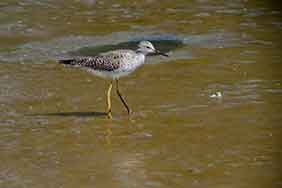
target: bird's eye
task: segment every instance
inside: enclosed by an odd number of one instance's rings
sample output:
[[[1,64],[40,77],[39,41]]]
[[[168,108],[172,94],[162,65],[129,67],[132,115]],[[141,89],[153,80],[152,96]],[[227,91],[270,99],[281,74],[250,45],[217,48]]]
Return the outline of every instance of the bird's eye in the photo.
[[[150,49],[150,47],[148,46],[145,47],[148,49]]]

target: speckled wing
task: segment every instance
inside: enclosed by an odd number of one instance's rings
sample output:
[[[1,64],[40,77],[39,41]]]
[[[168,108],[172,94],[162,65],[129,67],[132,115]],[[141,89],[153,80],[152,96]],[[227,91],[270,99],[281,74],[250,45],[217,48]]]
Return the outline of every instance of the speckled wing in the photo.
[[[90,68],[95,70],[106,71],[113,71],[119,69],[122,61],[127,57],[125,56],[130,56],[130,52],[129,54],[128,51],[113,51],[109,52],[92,57],[85,57],[72,59],[60,60],[59,63],[82,67]]]

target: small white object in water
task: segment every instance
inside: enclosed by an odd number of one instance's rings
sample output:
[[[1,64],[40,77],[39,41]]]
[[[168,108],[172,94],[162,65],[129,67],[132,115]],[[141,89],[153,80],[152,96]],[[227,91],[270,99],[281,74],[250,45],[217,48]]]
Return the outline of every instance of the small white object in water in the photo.
[[[221,92],[217,92],[215,93],[210,95],[211,98],[222,98],[222,93]]]

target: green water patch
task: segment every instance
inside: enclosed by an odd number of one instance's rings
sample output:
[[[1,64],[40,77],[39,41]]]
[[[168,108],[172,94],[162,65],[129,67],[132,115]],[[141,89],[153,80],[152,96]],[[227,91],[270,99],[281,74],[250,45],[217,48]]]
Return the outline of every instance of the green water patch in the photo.
[[[30,63],[43,63],[49,61],[55,61],[61,58],[64,58],[72,56],[91,56],[101,52],[115,49],[124,48],[134,49],[139,41],[144,40],[152,41],[157,48],[167,53],[169,53],[170,57],[166,59],[166,61],[182,59],[192,59],[193,57],[191,52],[191,48],[205,48],[210,49],[238,47],[244,45],[243,41],[239,35],[231,33],[209,33],[194,35],[183,35],[161,33],[156,31],[154,32],[116,32],[109,35],[99,36],[69,36],[53,39],[48,41],[32,42],[17,46],[14,50],[0,52],[0,57],[3,62]],[[154,58],[153,63],[163,61],[163,58]]]
[[[185,46],[182,41],[174,37],[172,38],[164,36],[163,38],[161,35],[159,37],[149,36],[141,39],[129,41],[116,44],[110,44],[101,46],[87,47],[82,48],[76,51],[70,52],[71,55],[78,56],[94,56],[100,53],[112,50],[119,49],[130,49],[135,50],[139,42],[143,40],[147,40],[152,42],[154,44],[155,48],[165,53],[169,53],[168,52],[177,50],[178,48],[182,48]]]

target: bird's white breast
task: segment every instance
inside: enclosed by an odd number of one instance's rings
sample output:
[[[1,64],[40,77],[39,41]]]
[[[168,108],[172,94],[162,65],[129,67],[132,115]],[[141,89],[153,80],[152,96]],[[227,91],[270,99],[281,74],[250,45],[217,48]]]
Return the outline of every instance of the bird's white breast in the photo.
[[[136,54],[135,51],[133,55],[133,53],[128,55],[127,58],[124,58],[123,61],[121,68],[123,71],[127,71],[131,72],[133,71],[140,66],[145,62],[145,56],[142,54]]]

